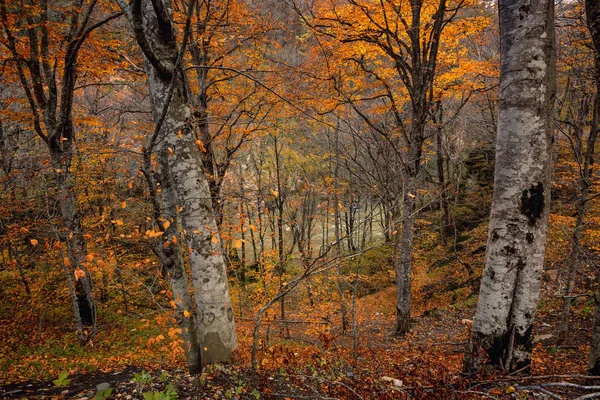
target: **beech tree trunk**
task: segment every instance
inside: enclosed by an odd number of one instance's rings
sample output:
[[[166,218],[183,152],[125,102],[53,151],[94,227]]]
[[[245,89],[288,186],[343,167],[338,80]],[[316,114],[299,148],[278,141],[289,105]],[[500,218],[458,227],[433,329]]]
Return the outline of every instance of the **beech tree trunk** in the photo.
[[[202,363],[200,347],[198,340],[197,320],[194,313],[182,252],[177,240],[178,235],[177,228],[181,223],[177,211],[177,195],[170,176],[168,164],[160,167],[160,179],[163,209],[162,216],[170,224],[164,231],[163,238],[160,242],[158,252],[162,252],[164,260],[161,260],[168,273],[176,308],[175,318],[182,331],[181,335],[188,368],[190,374],[199,374],[202,370]],[[162,156],[163,161],[167,158]]]
[[[529,366],[531,358],[533,325],[539,293],[544,257],[550,201],[553,127],[553,110],[555,91],[554,3],[550,0],[535,2],[524,0],[499,0],[501,43],[501,70],[500,101],[493,200],[488,235],[486,259],[468,353],[465,358],[465,372],[476,373],[488,364],[509,371],[520,370]]]
[[[145,56],[145,65],[155,121],[157,125],[156,140],[150,143],[151,149],[155,143],[159,164],[163,167],[171,182],[176,203],[175,207],[180,217],[188,252],[197,317],[198,338],[202,365],[219,362],[231,362],[232,352],[237,346],[237,341],[228,285],[227,273],[209,187],[201,157],[201,144],[192,127],[192,114],[187,95],[181,61],[171,14],[170,2],[143,0],[133,0],[131,7],[131,20],[137,40]],[[193,11],[194,1],[189,4],[189,12]],[[189,24],[184,34],[189,34]],[[122,8],[127,6],[121,2]]]

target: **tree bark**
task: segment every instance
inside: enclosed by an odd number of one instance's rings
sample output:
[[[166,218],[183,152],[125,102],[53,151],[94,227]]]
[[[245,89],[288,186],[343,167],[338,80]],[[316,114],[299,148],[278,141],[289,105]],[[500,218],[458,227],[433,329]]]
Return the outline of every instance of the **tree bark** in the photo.
[[[92,283],[91,278],[85,266],[86,248],[81,222],[76,203],[77,198],[71,183],[70,165],[72,156],[69,151],[65,152],[56,150],[51,152],[51,164],[54,170],[59,208],[63,224],[66,229],[63,238],[67,244],[68,265],[72,272],[81,270],[84,274],[75,274],[76,278],[74,285],[78,308],[74,310],[76,321],[80,321],[84,329],[92,329],[88,334],[93,334],[95,330],[96,312],[95,304],[92,293]]]
[[[156,142],[159,164],[164,168],[172,183],[177,210],[181,219],[185,241],[187,245],[197,317],[198,333],[202,364],[231,361],[233,351],[237,346],[234,319],[228,287],[227,274],[210,191],[201,157],[201,147],[191,124],[192,115],[185,86],[183,70],[179,64],[181,60],[169,7],[165,7],[166,13],[158,14],[151,0],[134,0],[132,4],[132,21],[138,37],[140,30],[154,49],[144,49],[146,70],[155,120],[159,128]],[[156,57],[162,66],[157,68],[151,57]]]
[[[499,5],[501,40],[501,86],[493,201],[489,226],[486,259],[468,353],[465,358],[465,372],[474,373],[489,365],[512,371],[520,370],[529,366],[531,359],[533,325],[539,293],[544,257],[549,210],[552,166],[553,108],[555,88],[554,2],[549,0],[532,3],[524,0],[501,0]]]
[[[598,121],[600,117],[600,0],[586,0],[585,4],[586,10],[586,17],[594,48],[595,64],[596,94],[592,122],[590,130],[590,135],[594,135],[594,141],[598,134]],[[600,278],[599,276],[597,290],[595,300],[595,314],[593,328],[593,333],[590,353],[589,370],[590,374],[595,375],[600,375]],[[591,140],[588,140],[588,152],[594,152],[593,143],[590,147]],[[590,164],[593,164],[593,157],[590,157]]]
[[[404,168],[404,176],[402,206],[402,225],[395,236],[395,267],[397,294],[395,335],[405,335],[410,330],[411,283],[415,217],[416,191],[418,186],[418,182],[420,167],[421,151],[423,143],[422,136],[423,128],[418,126],[413,129],[420,129],[421,134],[416,133],[412,135],[415,140],[409,150],[408,156],[410,161]]]

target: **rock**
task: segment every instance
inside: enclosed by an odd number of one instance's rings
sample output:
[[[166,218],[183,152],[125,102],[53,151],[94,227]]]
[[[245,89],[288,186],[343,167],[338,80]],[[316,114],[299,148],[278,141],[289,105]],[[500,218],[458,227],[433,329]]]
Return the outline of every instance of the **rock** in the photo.
[[[102,382],[102,383],[96,385],[96,392],[101,392],[110,388],[112,388],[111,387],[110,383],[106,382]]]

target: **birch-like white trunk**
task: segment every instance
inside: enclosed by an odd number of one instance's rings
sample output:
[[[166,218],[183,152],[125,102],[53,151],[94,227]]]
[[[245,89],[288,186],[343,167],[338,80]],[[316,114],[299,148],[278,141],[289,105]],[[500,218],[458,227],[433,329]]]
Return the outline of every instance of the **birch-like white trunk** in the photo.
[[[193,309],[183,255],[177,240],[178,235],[178,227],[181,222],[177,212],[177,197],[168,170],[165,166],[160,168],[162,215],[170,223],[166,229],[160,242],[158,251],[162,253],[164,260],[161,260],[168,274],[176,308],[175,318],[182,331],[181,336],[189,373],[194,374],[202,373],[202,363],[200,347],[198,340],[197,322]]]
[[[165,168],[171,182],[188,251],[197,316],[198,334],[202,364],[230,361],[237,342],[233,314],[228,287],[228,280],[212,203],[210,191],[204,170],[196,135],[191,125],[192,114],[188,101],[181,68],[174,64],[178,50],[170,9],[170,2],[162,2],[165,12],[157,17],[157,10],[150,0],[135,0],[132,5],[134,11],[135,1],[141,1],[141,13],[143,17],[143,34],[147,41],[144,45],[152,47],[154,63],[146,57],[145,65],[155,121],[158,122],[166,103],[170,101],[155,144],[160,166]],[[156,63],[172,70],[170,75],[156,69]],[[134,28],[136,23],[134,15]]]
[[[554,27],[553,18],[554,4],[552,0],[499,0],[501,40],[501,70],[500,101],[493,200],[488,235],[485,268],[483,273],[469,351],[465,359],[465,371],[477,372],[488,363],[510,371],[522,369],[530,364],[532,345],[532,330],[539,293],[544,257],[550,201],[553,126],[554,80],[555,69],[554,52]]]

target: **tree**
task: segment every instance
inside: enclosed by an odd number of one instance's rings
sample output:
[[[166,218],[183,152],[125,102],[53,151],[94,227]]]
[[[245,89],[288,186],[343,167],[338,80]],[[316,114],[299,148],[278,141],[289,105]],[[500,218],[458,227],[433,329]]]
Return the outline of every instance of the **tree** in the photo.
[[[162,208],[172,217],[173,212],[178,213],[183,230],[181,235],[187,248],[195,300],[200,357],[195,356],[203,365],[218,362],[230,361],[237,342],[225,264],[208,184],[201,159],[202,144],[193,128],[191,121],[192,114],[189,102],[182,62],[190,30],[191,20],[196,4],[195,0],[190,1],[187,6],[187,16],[181,46],[177,42],[176,28],[173,20],[170,2],[159,0],[133,0],[129,11],[135,37],[145,57],[145,66],[152,103],[152,111],[156,126],[144,149],[149,157],[156,153],[159,172],[148,174],[159,178],[150,184],[158,186],[161,193]],[[179,246],[177,236],[166,237],[165,244],[173,248],[172,255],[179,260],[175,246]],[[185,273],[177,273],[173,278],[185,279]],[[129,6],[123,1],[118,2],[124,10]],[[171,219],[168,226],[177,224],[177,219]],[[187,365],[197,370],[198,366]],[[185,286],[181,280],[178,285]],[[194,334],[189,339],[193,342]]]
[[[499,6],[501,41],[501,85],[493,200],[489,225],[486,258],[477,307],[471,335],[469,353],[465,356],[464,370],[472,373],[489,364],[511,371],[521,370],[530,364],[532,345],[532,332],[541,280],[550,202],[553,126],[553,117],[555,61],[553,1],[529,2],[518,0],[501,0]]]
[[[590,130],[590,136],[595,138],[598,134],[598,120],[600,117],[600,1],[596,0],[586,0],[585,5],[586,15],[588,27],[591,35],[594,52],[594,58],[596,91],[594,100],[592,120]],[[600,375],[600,284],[598,286],[595,297],[595,311],[590,355],[589,370],[592,375]],[[590,142],[595,143],[590,139],[588,139],[588,146]],[[593,152],[593,150],[588,148],[588,152]],[[592,157],[590,164],[594,161]],[[591,196],[586,199],[591,199]]]
[[[250,140],[255,132],[259,130],[273,107],[268,100],[265,90],[249,72],[260,71],[262,58],[255,50],[265,45],[267,33],[276,29],[267,18],[258,18],[255,14],[261,12],[258,7],[243,1],[229,0],[224,2],[206,1],[197,2],[190,39],[189,53],[193,64],[186,68],[188,94],[199,138],[204,148],[201,155],[213,201],[213,207],[219,228],[223,218],[222,211],[225,200],[222,194],[222,185],[233,159],[244,143]]]
[[[589,201],[593,200],[594,179],[593,168],[598,133],[597,126],[597,97],[595,80],[597,79],[593,60],[594,46],[589,44],[591,28],[585,26],[584,6],[580,3],[564,5],[563,18],[571,22],[566,24],[560,37],[563,45],[560,70],[565,76],[564,93],[560,97],[557,109],[557,130],[566,138],[572,153],[577,173],[568,177],[575,180],[577,194],[574,202],[575,212],[575,224],[571,236],[572,246],[559,326],[558,342],[565,341],[569,329],[570,304],[577,296],[573,294],[577,280],[577,276],[586,255],[581,243],[586,230],[586,214],[589,208]],[[581,88],[590,88],[587,91]]]
[[[73,304],[73,311],[80,343],[84,344],[95,334],[96,322],[96,307],[92,292],[92,281],[85,265],[87,251],[82,226],[82,217],[78,211],[77,196],[74,190],[71,166],[75,152],[75,131],[73,121],[73,98],[78,75],[78,60],[83,44],[96,29],[121,15],[117,13],[97,19],[96,0],[69,2],[54,12],[49,12],[48,1],[43,0],[30,7],[23,4],[0,0],[0,18],[3,30],[2,43],[8,50],[10,56],[7,61],[14,66],[16,76],[26,96],[30,110],[33,129],[45,144],[49,152],[63,228],[60,232],[60,240],[65,242],[67,249],[64,264]],[[89,335],[85,336],[84,329],[91,329]],[[63,51],[62,44],[66,44]],[[53,45],[59,42],[60,46]]]
[[[428,136],[426,128],[434,101],[433,92],[439,53],[442,42],[442,33],[464,5],[461,1],[449,5],[446,0],[427,1],[421,0],[410,0],[405,2],[349,0],[341,4],[328,0],[319,15],[312,24],[315,31],[324,36],[334,36],[348,47],[340,58],[344,57],[354,65],[368,84],[365,90],[357,90],[358,78],[348,79],[343,88],[338,81],[336,87],[344,99],[372,130],[383,137],[398,155],[401,162],[399,175],[402,183],[400,196],[393,196],[400,205],[395,212],[394,258],[397,288],[395,333],[399,335],[407,333],[410,327],[411,281],[417,191],[422,177],[422,166],[424,145]],[[381,111],[381,103],[385,104],[386,112]]]

